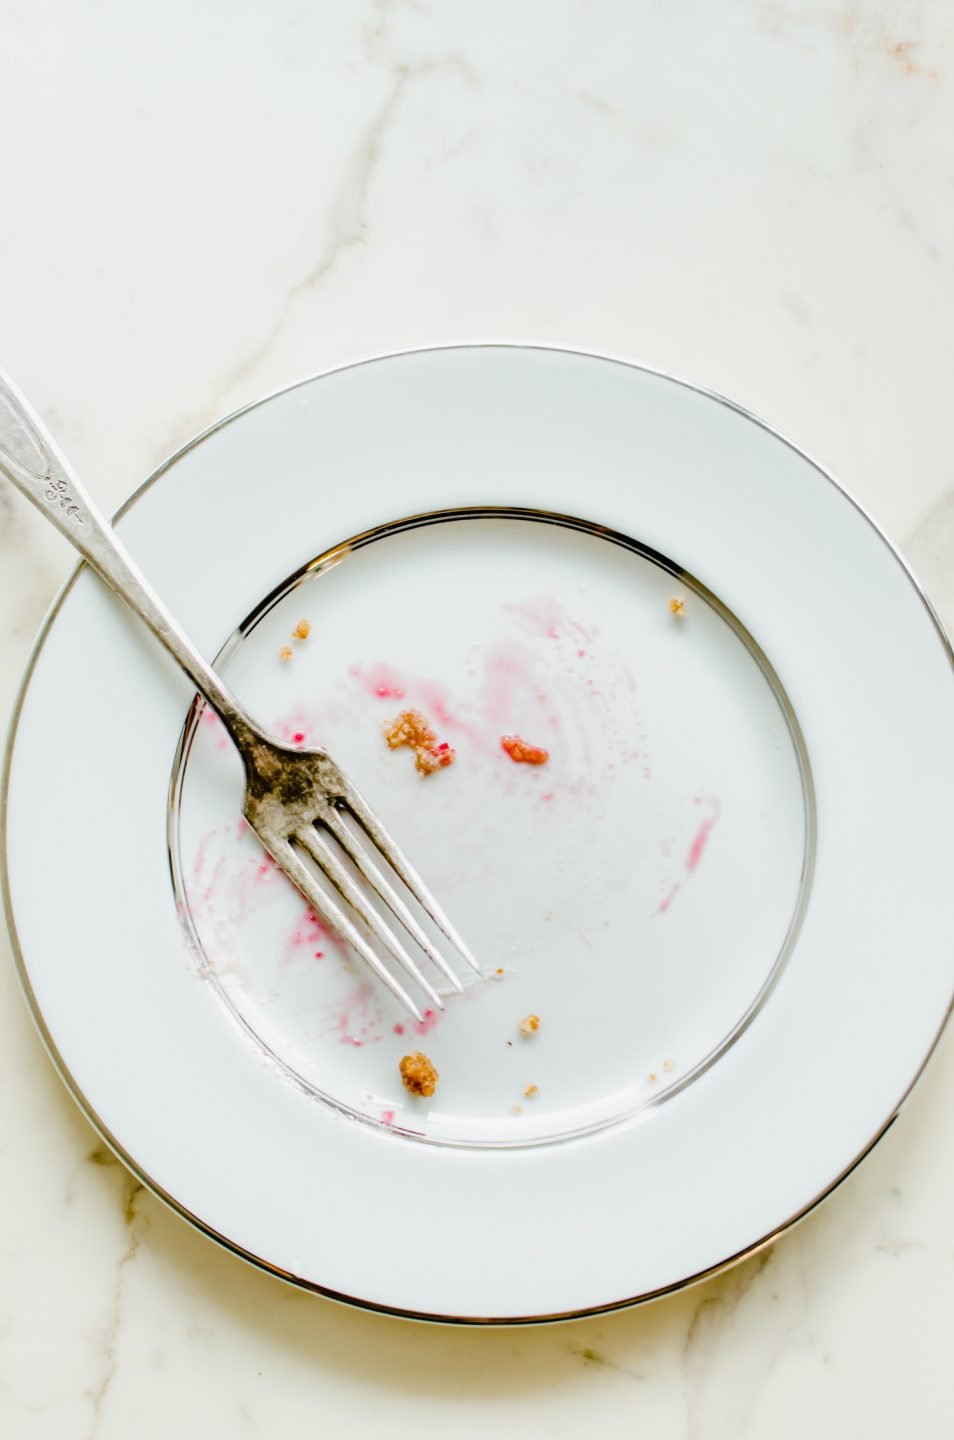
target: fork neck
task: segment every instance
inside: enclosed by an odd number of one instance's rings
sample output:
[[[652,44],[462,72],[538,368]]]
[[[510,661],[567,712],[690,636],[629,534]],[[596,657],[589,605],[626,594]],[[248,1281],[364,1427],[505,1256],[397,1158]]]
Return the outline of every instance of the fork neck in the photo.
[[[227,688],[221,682],[211,667],[203,667],[206,672],[202,675],[189,673],[201,695],[217,715],[247,766],[250,759],[257,753],[264,737]]]

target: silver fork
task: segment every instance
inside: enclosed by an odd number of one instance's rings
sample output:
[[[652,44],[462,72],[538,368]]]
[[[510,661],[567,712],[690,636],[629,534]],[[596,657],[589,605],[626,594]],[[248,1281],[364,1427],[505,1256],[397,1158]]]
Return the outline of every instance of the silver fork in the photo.
[[[424,954],[459,993],[462,982],[371,855],[375,848],[466,963],[480,975],[476,960],[406,857],[353,785],[323,749],[291,750],[265,733],[251,719],[166,610],[91,499],[35,412],[11,381],[0,370],[0,470],[59,529],[106,582],[147,625],[175,659],[219,717],[240,753],[245,769],[244,816],[272,858],[309,902],[350,944],[386,986],[419,1021],[423,1018],[416,1002],[369,943],[369,935],[409,974],[434,1006],[443,1009],[443,999],[334,850],[334,841]],[[341,896],[342,905],[320,885],[302,855],[312,859]],[[370,847],[346,820],[351,816]]]

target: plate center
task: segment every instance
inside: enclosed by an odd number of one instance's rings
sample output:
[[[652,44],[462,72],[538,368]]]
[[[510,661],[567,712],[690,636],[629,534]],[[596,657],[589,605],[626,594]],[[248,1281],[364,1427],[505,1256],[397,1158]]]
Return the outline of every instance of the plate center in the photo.
[[[687,1085],[721,1055],[763,1004],[789,954],[807,898],[813,857],[814,811],[806,748],[780,682],[749,632],[701,583],[638,542],[580,521],[522,512],[457,511],[381,528],[317,558],[267,596],[226,645],[217,664],[251,713],[291,745],[325,745],[400,841],[471,945],[487,975],[419,1025],[408,1018],[274,868],[241,818],[241,764],[213,714],[198,706],[188,719],[174,773],[170,841],[177,898],[199,971],[284,1078],[351,1116],[414,1138],[461,1145],[523,1145],[563,1139],[630,1118]],[[389,748],[384,732],[408,709],[421,713],[454,762],[422,775],[409,747]],[[427,1054],[441,1075],[433,1098],[412,1097],[402,1086],[398,1061],[415,1049]]]

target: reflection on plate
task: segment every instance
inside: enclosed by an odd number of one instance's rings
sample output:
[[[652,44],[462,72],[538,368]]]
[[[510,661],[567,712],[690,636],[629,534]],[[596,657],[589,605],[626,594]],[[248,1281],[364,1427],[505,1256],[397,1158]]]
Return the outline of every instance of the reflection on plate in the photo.
[[[217,664],[271,731],[293,745],[327,746],[402,840],[478,951],[487,979],[418,1023],[410,1020],[278,873],[241,817],[242,765],[211,710],[193,710],[173,778],[171,845],[180,908],[198,965],[238,1022],[289,1079],[350,1114],[423,1140],[510,1146],[561,1139],[628,1118],[704,1073],[753,1017],[789,953],[808,896],[814,819],[807,755],[781,684],[742,625],[674,564],[585,525],[462,512],[365,536],[305,566],[247,618]],[[409,707],[427,715],[456,753],[453,767],[422,778],[408,753],[388,750],[382,731]],[[433,1057],[442,1077],[433,1101],[407,1095],[397,1061],[417,1045]],[[514,764],[501,739],[516,733],[547,750],[546,765]],[[525,1037],[518,1024],[528,1013],[541,1016],[540,1029]]]

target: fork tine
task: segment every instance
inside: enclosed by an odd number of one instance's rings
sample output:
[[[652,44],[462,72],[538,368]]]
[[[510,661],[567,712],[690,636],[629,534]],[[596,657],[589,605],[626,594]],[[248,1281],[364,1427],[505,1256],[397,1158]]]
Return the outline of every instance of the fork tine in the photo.
[[[333,808],[322,817],[322,823],[328,828],[364,878],[398,919],[416,942],[458,992],[463,992],[463,985],[440,951],[433,943],[394,888],[345,824],[338,811]]]
[[[417,1020],[423,1023],[424,1018],[415,1002],[382,962],[340,905],[317,885],[311,872],[287,841],[268,849],[274,860],[305,897],[315,911],[324,915],[341,935],[362,957],[378,977]]]
[[[392,956],[418,983],[438,1009],[443,1009],[443,1003],[437,992],[427,980],[389,925],[368,903],[360,887],[356,885],[343,865],[312,825],[308,825],[295,834],[295,838],[315,861],[346,901],[387,949]]]
[[[388,861],[410,892],[464,959],[478,975],[482,974],[479,964],[407,858],[353,785],[342,777],[341,800],[368,836]]]

